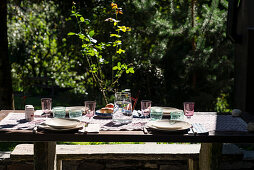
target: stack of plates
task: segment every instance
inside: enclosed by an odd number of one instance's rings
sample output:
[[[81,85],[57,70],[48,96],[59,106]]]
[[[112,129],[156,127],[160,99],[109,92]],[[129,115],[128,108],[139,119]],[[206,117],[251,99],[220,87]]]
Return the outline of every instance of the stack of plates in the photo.
[[[53,119],[48,119],[44,122],[38,126],[38,127],[43,129],[57,131],[61,131],[76,130],[82,128],[82,125],[80,121],[75,119],[56,118],[51,118]]]
[[[147,128],[151,129],[152,130],[164,131],[169,132],[176,132],[187,131],[190,127],[191,129],[191,124],[187,123],[189,122],[180,121],[176,121],[167,119],[163,119],[161,120],[155,121],[151,121],[147,123]]]
[[[181,112],[182,110],[176,108],[170,107],[159,107],[163,109],[163,115],[170,115],[171,112]]]

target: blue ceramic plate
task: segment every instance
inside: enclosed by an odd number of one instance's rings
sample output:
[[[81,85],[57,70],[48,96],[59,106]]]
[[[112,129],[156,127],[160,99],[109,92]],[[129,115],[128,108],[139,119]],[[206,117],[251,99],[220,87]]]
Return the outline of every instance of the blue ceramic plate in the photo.
[[[95,114],[99,117],[104,118],[111,118],[112,117],[112,113],[101,113],[100,110],[97,110]]]

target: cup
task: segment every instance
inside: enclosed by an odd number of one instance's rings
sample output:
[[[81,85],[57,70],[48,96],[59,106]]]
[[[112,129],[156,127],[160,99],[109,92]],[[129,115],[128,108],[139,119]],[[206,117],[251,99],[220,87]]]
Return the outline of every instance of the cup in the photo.
[[[151,109],[151,101],[149,100],[142,100],[141,103],[141,110],[142,114],[145,118],[149,117]]]
[[[41,98],[41,104],[42,110],[46,117],[48,117],[50,115],[52,104],[52,99],[50,98]]]
[[[191,118],[192,115],[193,117],[194,111],[194,107],[195,103],[193,102],[184,102],[184,114],[187,118]]]
[[[96,101],[85,101],[85,111],[87,118],[88,116],[90,120],[94,115],[95,113],[96,104]]]
[[[163,115],[163,109],[159,107],[151,107],[150,117],[152,121],[159,120],[161,120]]]
[[[127,92],[117,92],[116,94],[115,92],[114,108],[112,116],[113,122],[115,124],[127,124],[132,122],[133,115],[132,112],[132,106],[131,97],[131,93]]]
[[[170,115],[170,119],[173,120],[180,120],[180,121],[184,120],[184,115],[183,111],[174,111],[176,112],[171,112]]]
[[[26,105],[25,108],[25,119],[28,121],[33,121],[34,119],[34,109],[33,105]]]
[[[53,117],[60,118],[65,118],[66,116],[66,108],[65,107],[59,106],[60,107],[55,107],[52,109],[53,113]]]
[[[69,111],[69,118],[78,118],[82,116],[82,110],[76,109],[72,109],[70,110]]]

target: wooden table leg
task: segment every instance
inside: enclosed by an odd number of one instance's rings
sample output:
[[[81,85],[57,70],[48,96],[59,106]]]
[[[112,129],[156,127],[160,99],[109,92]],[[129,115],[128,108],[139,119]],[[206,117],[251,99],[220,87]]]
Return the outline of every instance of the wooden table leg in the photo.
[[[202,170],[218,170],[219,168],[219,164],[221,159],[222,151],[222,143],[201,143],[201,147],[199,157],[199,169]]]
[[[37,170],[56,170],[56,142],[35,142],[34,145],[34,169]]]

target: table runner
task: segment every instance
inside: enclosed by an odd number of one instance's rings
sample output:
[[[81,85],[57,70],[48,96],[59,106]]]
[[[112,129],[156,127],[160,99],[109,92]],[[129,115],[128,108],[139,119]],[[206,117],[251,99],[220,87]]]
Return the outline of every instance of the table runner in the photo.
[[[247,130],[247,124],[239,117],[233,117],[230,115],[222,115],[196,114],[190,119],[185,118],[185,122],[186,121],[192,124],[195,123],[200,123],[209,131],[241,131],[246,132]],[[36,117],[34,121],[29,122],[25,120],[25,114],[23,113],[9,113],[0,123],[0,129],[13,130],[26,130],[33,129],[35,125],[40,123],[44,121],[46,119],[44,118],[37,118]],[[112,121],[112,119],[99,119],[95,117],[96,118],[92,119],[90,123],[95,123],[100,125],[100,130],[111,130],[115,131],[120,130],[142,130],[144,125],[146,124],[147,120],[146,120],[142,118],[133,118],[133,119],[132,123],[127,124],[123,125],[114,125]],[[85,117],[82,117],[81,121],[83,121],[87,122],[89,118]]]
[[[207,114],[203,113],[205,114],[197,114],[193,115],[190,119],[188,119],[185,117],[184,121],[186,121],[192,124],[195,123],[199,123],[203,125],[208,131],[239,131],[246,132],[247,130],[247,124],[244,120],[239,117],[234,117],[231,115],[211,115]]]
[[[42,117],[35,117],[35,119],[34,120],[30,122],[25,119],[25,113],[10,113],[1,121],[0,122],[0,129],[13,130],[30,130],[34,128],[36,124],[39,124],[46,120],[46,118]],[[112,119],[99,119],[95,117],[94,119],[91,119],[90,123],[97,124],[101,125],[100,126],[100,130],[142,130],[147,121],[147,120],[140,118],[134,118],[132,122],[132,123],[127,124],[123,125],[114,125],[112,121]],[[83,116],[80,120],[86,122],[90,121],[89,120],[88,117]]]

